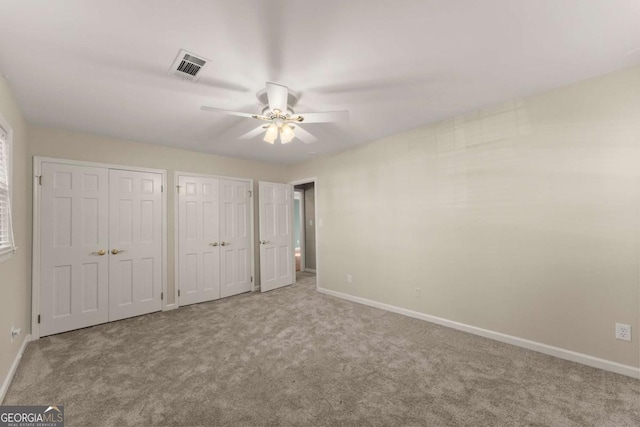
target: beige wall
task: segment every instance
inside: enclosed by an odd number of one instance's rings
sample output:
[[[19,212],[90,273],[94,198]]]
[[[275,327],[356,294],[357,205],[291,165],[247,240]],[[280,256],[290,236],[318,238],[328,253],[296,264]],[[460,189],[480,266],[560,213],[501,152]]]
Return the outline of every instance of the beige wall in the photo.
[[[475,112],[430,126],[390,137],[342,153],[290,167],[288,181],[316,175],[320,227],[318,260],[322,287],[633,366],[640,366],[639,282],[640,192],[640,66],[517,101]],[[631,324],[635,334],[633,343],[614,339],[615,322]],[[353,274],[353,284],[346,284],[346,273]]]
[[[6,81],[0,74],[0,113],[13,129],[13,183],[14,187],[13,206],[13,224],[15,239],[18,250],[15,255],[0,264],[0,385],[5,378],[26,336],[30,330],[31,296],[31,178],[32,171],[31,164],[28,156],[27,137],[27,129],[19,108]],[[10,331],[12,326],[22,328],[23,334],[11,344]]]
[[[38,127],[29,127],[29,138],[31,154],[35,156],[52,157],[120,165],[164,169],[168,171],[167,178],[169,189],[175,189],[174,171],[182,171],[254,179],[254,193],[257,207],[257,190],[258,180],[283,182],[284,172],[282,167],[271,164],[230,158],[176,149],[153,144],[147,144],[121,140],[84,133]],[[168,258],[168,285],[169,303],[173,303],[174,285],[174,191],[167,191]],[[254,250],[256,258],[256,269],[258,274],[258,246]],[[256,235],[258,231],[257,210],[254,215]]]

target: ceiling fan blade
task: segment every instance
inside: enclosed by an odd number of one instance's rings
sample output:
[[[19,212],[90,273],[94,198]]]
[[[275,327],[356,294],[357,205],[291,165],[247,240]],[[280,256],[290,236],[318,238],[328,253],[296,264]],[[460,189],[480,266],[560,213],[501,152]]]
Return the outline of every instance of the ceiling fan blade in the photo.
[[[257,136],[262,133],[266,130],[266,126],[265,125],[261,125],[256,128],[240,136],[239,139],[251,139]]]
[[[251,118],[259,118],[262,116],[258,115],[249,113],[227,110],[213,107],[205,106],[201,106],[201,110],[221,113],[229,115],[244,117]]]
[[[401,89],[407,89],[420,92],[426,87],[442,81],[451,79],[451,75],[437,74],[410,74],[408,75],[388,76],[381,79],[367,80],[362,80],[333,84],[333,85],[309,88],[308,91],[323,94],[338,94],[385,91],[389,91]]]
[[[301,117],[304,119],[300,122],[307,123],[320,123],[331,122],[344,121],[349,119],[349,111],[336,111],[334,112],[304,113],[296,114],[297,117]]]
[[[287,109],[288,97],[288,88],[284,86],[268,82],[266,84],[269,107],[271,111],[279,110],[281,112],[286,113]]]
[[[256,42],[259,42],[265,67],[264,69],[269,79],[277,80],[282,72],[284,61],[284,51],[283,47],[287,44],[288,39],[286,34],[289,30],[290,25],[287,21],[288,15],[286,13],[289,6],[285,0],[270,0],[256,3],[256,15],[261,17],[256,28],[259,32]]]
[[[312,143],[317,141],[318,139],[310,133],[302,128],[297,123],[294,127],[295,136],[300,139],[303,143],[308,144]]]

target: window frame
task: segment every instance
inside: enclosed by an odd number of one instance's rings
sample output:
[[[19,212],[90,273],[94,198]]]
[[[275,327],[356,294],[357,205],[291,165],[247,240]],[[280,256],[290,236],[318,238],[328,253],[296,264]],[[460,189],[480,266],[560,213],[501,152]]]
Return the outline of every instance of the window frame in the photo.
[[[7,169],[8,191],[9,208],[10,210],[9,219],[10,241],[9,245],[0,248],[0,262],[5,261],[15,254],[17,247],[15,243],[15,236],[13,230],[13,192],[14,188],[13,171],[13,130],[12,128],[2,114],[0,114],[0,129],[6,136],[5,144],[6,144]]]

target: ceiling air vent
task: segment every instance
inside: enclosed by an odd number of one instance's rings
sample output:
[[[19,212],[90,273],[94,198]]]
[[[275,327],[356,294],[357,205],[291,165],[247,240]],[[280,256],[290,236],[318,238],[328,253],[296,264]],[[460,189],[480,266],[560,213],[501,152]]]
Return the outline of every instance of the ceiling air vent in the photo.
[[[187,80],[194,81],[194,82],[198,80],[202,71],[210,60],[198,56],[181,49],[170,69],[169,74],[174,75]]]

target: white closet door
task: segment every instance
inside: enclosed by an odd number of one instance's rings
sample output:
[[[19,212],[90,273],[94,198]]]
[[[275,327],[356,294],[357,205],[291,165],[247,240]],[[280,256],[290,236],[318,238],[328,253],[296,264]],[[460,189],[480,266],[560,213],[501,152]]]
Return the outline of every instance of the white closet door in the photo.
[[[109,174],[110,189],[109,210],[109,240],[110,244],[109,259],[109,320],[116,320],[161,310],[162,268],[162,176],[156,173],[110,169]]]
[[[190,304],[212,300],[220,298],[219,233],[219,183],[217,179],[186,176],[179,176],[178,181],[179,189],[178,221],[179,269],[178,287],[180,291],[180,305]]]
[[[220,261],[221,297],[225,297],[251,291],[251,274],[250,255],[251,247],[250,224],[250,190],[248,182],[232,180],[220,180]]]
[[[98,324],[108,321],[108,238],[108,169],[42,162],[41,220],[40,281],[40,335],[44,336]]]
[[[292,260],[294,259],[292,223],[293,201],[293,187],[289,184],[284,184],[265,182],[259,182],[260,261],[261,283],[261,291],[264,292],[285,286],[293,283],[293,269]]]

